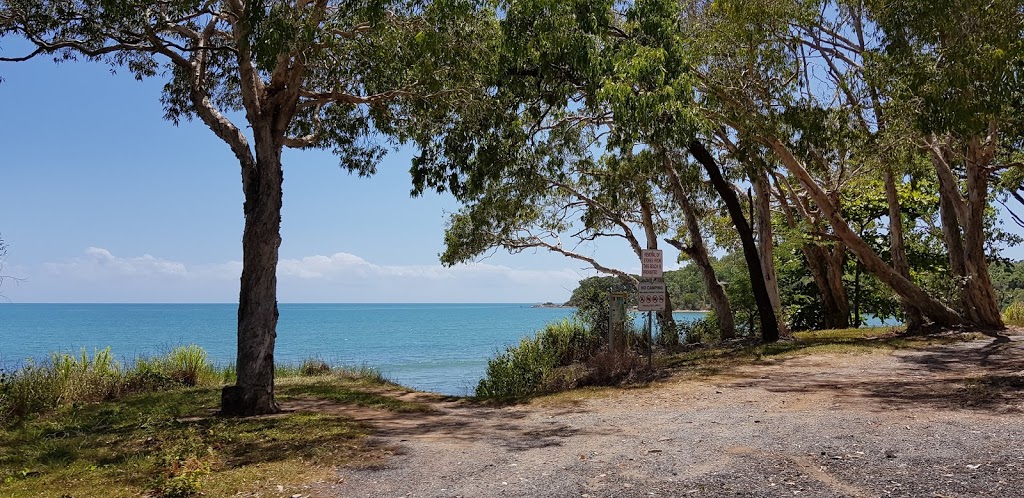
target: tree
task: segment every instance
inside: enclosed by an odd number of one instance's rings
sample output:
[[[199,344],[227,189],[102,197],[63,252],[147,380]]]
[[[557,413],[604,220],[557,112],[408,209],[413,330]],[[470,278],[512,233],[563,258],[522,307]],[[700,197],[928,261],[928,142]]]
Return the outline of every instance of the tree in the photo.
[[[1019,147],[1024,135],[1024,114],[1020,109],[1024,96],[1024,12],[1016,0],[952,0],[930,3],[924,8],[917,2],[879,1],[867,2],[868,12],[884,34],[878,60],[881,77],[918,145],[927,147],[938,179],[943,230],[949,252],[950,266],[961,285],[961,307],[967,321],[985,328],[1000,330],[1003,326],[986,259],[985,217],[989,204],[990,185],[1002,170],[1024,166],[1018,161]]]
[[[6,280],[7,281],[20,282],[22,279],[8,275],[3,275],[3,269],[6,261],[8,250],[8,246],[1,235],[0,238],[0,288]],[[0,291],[0,299],[6,299],[6,296]]]
[[[241,169],[245,221],[238,315],[237,384],[223,390],[221,405],[223,414],[252,415],[277,411],[274,395],[274,348],[278,316],[276,284],[282,201],[282,151],[285,147],[331,149],[340,158],[342,168],[369,176],[389,145],[376,139],[381,134],[408,138],[402,127],[417,113],[430,113],[441,102],[459,99],[460,82],[473,87],[472,76],[476,67],[487,64],[481,49],[491,38],[493,13],[469,0],[427,2],[298,0],[124,1],[0,0],[0,37],[22,37],[36,48],[25,54],[0,58],[15,62],[48,55],[59,61],[82,58],[128,69],[136,78],[167,77],[161,99],[169,121],[198,119],[232,149]],[[245,121],[244,125],[231,120],[236,111]]]
[[[584,278],[573,291],[569,300],[564,305],[577,307],[575,315],[585,323],[589,324],[594,332],[600,337],[606,337],[610,323],[609,294],[613,292],[623,292],[627,294],[626,303],[627,308],[635,307],[637,303],[637,290],[634,283],[628,283],[617,277],[613,276],[595,277]],[[625,329],[631,328],[632,316],[628,315],[624,317],[628,322]]]

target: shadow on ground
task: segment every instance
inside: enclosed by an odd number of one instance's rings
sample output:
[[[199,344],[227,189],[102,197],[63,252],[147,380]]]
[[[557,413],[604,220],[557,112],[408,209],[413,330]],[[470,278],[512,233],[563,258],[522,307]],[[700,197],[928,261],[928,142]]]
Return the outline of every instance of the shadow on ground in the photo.
[[[1012,340],[998,338],[988,342],[976,341],[967,343],[930,347],[922,350],[902,351],[895,354],[899,364],[890,376],[880,377],[876,374],[817,367],[815,373],[809,373],[796,368],[788,372],[783,361],[782,373],[757,384],[772,392],[791,394],[830,391],[840,400],[859,402],[865,399],[876,401],[879,410],[924,407],[948,410],[968,410],[995,414],[1024,413],[1024,337],[1017,336]]]

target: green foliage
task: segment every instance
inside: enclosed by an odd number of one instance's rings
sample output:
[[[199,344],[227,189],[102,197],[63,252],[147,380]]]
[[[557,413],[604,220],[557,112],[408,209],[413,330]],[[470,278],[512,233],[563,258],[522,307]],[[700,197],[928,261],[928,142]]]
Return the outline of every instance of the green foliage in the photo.
[[[664,278],[669,295],[674,308],[689,310],[706,310],[711,308],[710,298],[699,270],[694,264],[687,264],[678,270],[664,271]]]
[[[108,348],[95,352],[91,358],[83,349],[78,357],[65,353],[53,353],[49,360],[40,364],[29,363],[21,369],[11,373],[0,373],[0,427],[35,414],[47,412],[67,404],[96,401],[119,395],[126,390],[122,366],[115,362]]]
[[[989,269],[997,297],[1000,309],[1006,309],[1013,304],[1017,302],[1024,302],[1024,261],[1011,261],[997,260],[992,262]]]
[[[584,362],[595,356],[603,344],[603,339],[580,322],[565,320],[549,324],[533,338],[523,338],[517,346],[510,347],[503,353],[488,361],[485,378],[480,381],[476,389],[476,396],[491,398],[510,398],[527,396],[548,391],[552,384],[565,384],[566,378],[557,379],[558,368]]]
[[[625,284],[617,277],[607,276],[603,277],[589,277],[581,281],[565,305],[576,307],[575,317],[583,323],[587,324],[596,334],[601,335],[607,334],[610,317],[609,304],[609,293],[614,292],[623,292],[627,294],[627,308],[636,306],[636,290],[632,286]],[[630,328],[631,317],[627,316],[626,329]]]
[[[1024,325],[1024,302],[1019,301],[1015,301],[1006,308],[1003,313],[1003,320],[1010,324],[1020,326]]]
[[[683,322],[680,325],[681,331],[687,344],[709,344],[718,342],[721,338],[721,331],[718,325],[717,319],[714,313],[708,313],[705,317]]]

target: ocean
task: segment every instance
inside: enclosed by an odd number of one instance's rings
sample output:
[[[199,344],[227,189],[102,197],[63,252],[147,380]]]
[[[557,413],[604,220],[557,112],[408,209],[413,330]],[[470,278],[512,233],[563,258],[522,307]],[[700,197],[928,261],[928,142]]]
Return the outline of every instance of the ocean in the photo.
[[[335,365],[366,366],[379,370],[389,379],[416,389],[454,395],[471,394],[484,374],[487,360],[524,337],[532,335],[547,323],[569,317],[574,310],[566,308],[538,308],[528,304],[281,304],[275,355],[278,363],[297,363],[314,356]],[[14,369],[29,358],[44,360],[52,351],[77,353],[83,348],[89,353],[110,346],[112,353],[124,360],[163,353],[178,345],[197,344],[205,349],[213,362],[223,366],[235,360],[237,304],[18,304],[0,304],[0,368]],[[676,313],[676,319],[694,319],[703,313]]]

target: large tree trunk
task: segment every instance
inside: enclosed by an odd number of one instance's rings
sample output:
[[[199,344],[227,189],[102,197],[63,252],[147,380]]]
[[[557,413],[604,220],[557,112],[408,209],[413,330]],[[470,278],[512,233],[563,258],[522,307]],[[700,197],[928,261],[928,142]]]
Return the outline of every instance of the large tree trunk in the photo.
[[[893,267],[898,273],[908,280],[912,281],[909,262],[906,252],[902,218],[896,185],[895,176],[890,169],[886,169],[884,177],[885,190],[889,213],[890,250]],[[924,324],[924,317],[921,311],[911,302],[905,299],[901,299],[904,310],[905,323],[908,331],[919,330]]]
[[[700,141],[692,140],[688,147],[690,153],[705,169],[716,191],[725,203],[733,223],[740,238],[744,255],[751,281],[751,288],[756,302],[762,330],[762,340],[766,342],[776,342],[779,338],[779,327],[766,285],[759,256],[751,228],[744,215],[742,207],[737,196],[730,183],[724,179],[717,162]]]
[[[791,336],[785,322],[782,309],[774,260],[774,240],[771,215],[771,202],[766,172],[762,171],[757,173],[753,183],[755,195],[757,245],[762,269],[768,294],[778,323],[780,335],[786,337]]]
[[[861,262],[864,268],[889,287],[902,298],[916,304],[926,316],[938,325],[946,327],[963,324],[965,320],[959,314],[898,273],[876,254],[849,226],[826,193],[813,179],[804,167],[776,137],[768,137],[768,143],[780,158],[783,164],[801,183],[832,226],[836,235],[841,238],[848,248]]]
[[[278,318],[276,274],[281,237],[280,233],[283,172],[281,162],[281,148],[274,145],[274,141],[256,130],[256,167],[243,182],[245,197],[244,209],[245,219],[243,238],[243,260],[238,311],[236,384],[222,389],[221,414],[245,416],[278,412],[278,406],[274,399],[274,351]]]
[[[961,195],[956,178],[952,170],[953,154],[948,145],[933,139],[929,146],[939,185],[940,209],[943,235],[947,246],[951,269],[957,279],[963,311],[969,321],[983,328],[996,329],[1004,328],[988,269],[984,248],[984,212],[987,205],[988,174],[984,166],[986,162],[977,139],[969,140],[966,164],[968,198],[966,203]]]
[[[823,309],[822,321],[820,326],[827,329],[841,329],[850,327],[850,306],[842,279],[842,263],[834,264],[834,255],[829,253],[827,248],[817,244],[805,243],[800,247],[808,263],[808,267],[819,291]]]
[[[831,253],[823,244],[807,242],[801,244],[801,249],[812,277],[819,292],[823,310],[823,315],[818,325],[827,329],[837,329],[848,328],[850,323],[850,310],[842,277],[845,257],[845,251],[840,241],[836,241]],[[798,225],[793,207],[788,204],[787,195],[793,196],[793,200],[802,217],[810,223],[817,223],[803,207],[793,191],[789,188],[783,189],[782,183],[775,176],[778,192],[778,199],[790,229],[796,229]]]
[[[1005,328],[1002,319],[994,289],[991,282],[985,250],[984,214],[988,204],[988,184],[989,174],[986,167],[991,160],[988,152],[983,149],[980,139],[973,137],[968,141],[967,172],[968,214],[964,237],[965,262],[967,273],[967,295],[970,306],[969,314],[971,321],[984,328],[997,329]]]
[[[736,335],[734,317],[726,294],[723,287],[719,281],[713,267],[693,208],[688,199],[684,196],[677,196],[677,201],[684,214],[684,220],[691,243],[687,246],[678,241],[672,240],[666,241],[688,255],[700,271],[717,319],[722,339],[733,339]]]
[[[670,162],[666,160],[664,166],[674,199],[683,212],[686,226],[692,245],[687,246],[678,241],[665,239],[667,242],[688,255],[700,271],[713,308],[715,312],[722,340],[735,338],[736,332],[734,318],[728,299],[723,287],[719,281],[712,265],[694,209],[682,187],[681,180]]]

